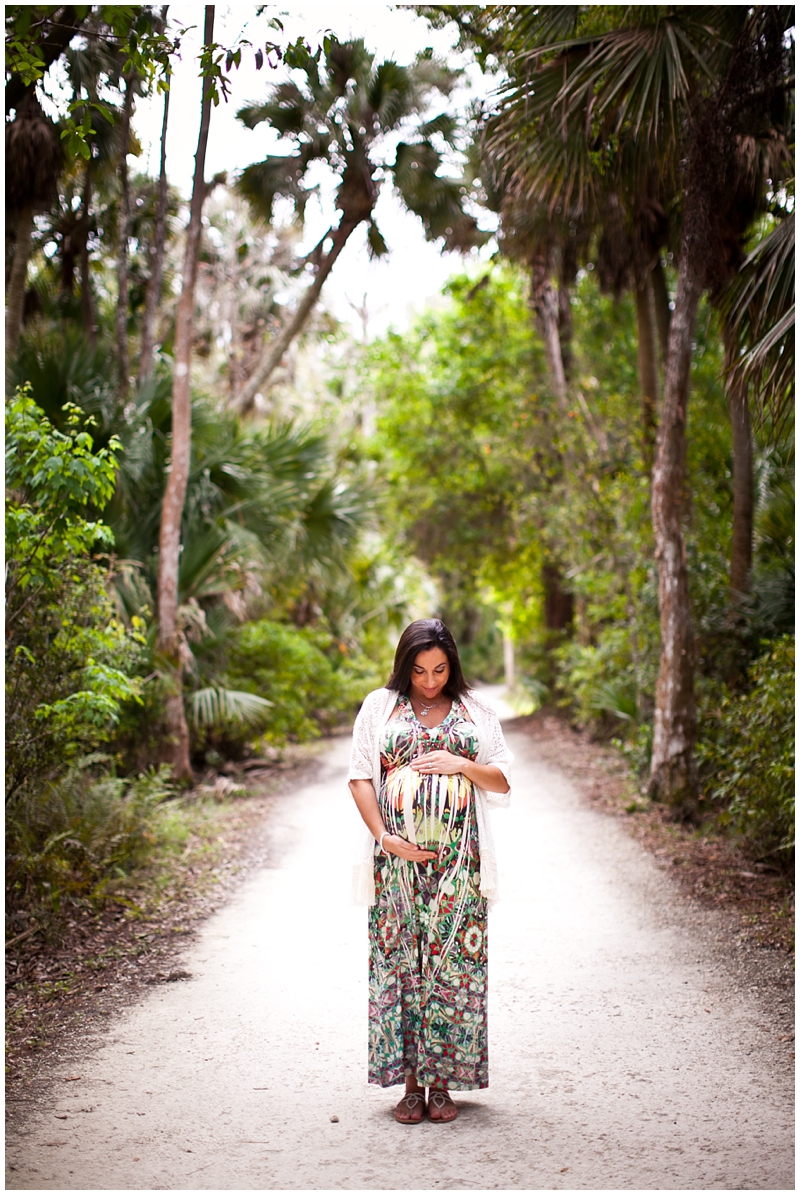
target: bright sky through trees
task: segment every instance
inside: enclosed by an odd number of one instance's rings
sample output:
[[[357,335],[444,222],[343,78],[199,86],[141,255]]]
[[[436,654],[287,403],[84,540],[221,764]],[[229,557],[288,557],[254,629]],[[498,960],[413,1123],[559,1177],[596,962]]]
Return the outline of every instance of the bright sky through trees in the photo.
[[[392,251],[383,261],[369,261],[364,230],[359,230],[346,247],[327,284],[323,300],[339,318],[349,320],[360,332],[362,323],[350,303],[362,306],[365,294],[371,335],[389,327],[405,328],[412,313],[437,296],[445,279],[464,264],[460,255],[442,253],[436,245],[425,242],[421,223],[404,209],[388,188],[377,203],[376,218]],[[217,7],[216,38],[228,47],[243,37],[257,44],[267,39],[267,16],[279,14],[290,41],[302,34],[314,48],[328,30],[339,38],[362,37],[379,58],[393,57],[401,64],[408,64],[417,52],[429,45],[452,62],[459,62],[450,31],[435,31],[408,9],[382,4],[345,4],[276,6],[259,19],[254,4],[238,4]],[[244,53],[241,68],[231,74],[231,99],[212,113],[206,177],[225,170],[229,177],[277,148],[278,138],[266,125],[249,132],[235,117],[240,106],[262,97],[267,87],[281,76],[274,70],[255,71],[252,53]],[[170,6],[170,22],[196,26],[185,38],[181,58],[173,75],[170,126],[167,151],[169,180],[187,197],[191,184],[199,105],[196,58],[199,35],[199,5]],[[132,168],[157,172],[161,118],[161,98],[138,103],[133,123],[142,144],[142,156]],[[304,245],[311,248],[334,219],[331,187],[321,203],[309,204]],[[486,93],[486,82],[473,65],[462,89],[451,98],[451,109],[461,109],[469,97]],[[480,252],[483,257],[493,252],[492,242]],[[487,227],[492,217],[482,214],[481,223]]]

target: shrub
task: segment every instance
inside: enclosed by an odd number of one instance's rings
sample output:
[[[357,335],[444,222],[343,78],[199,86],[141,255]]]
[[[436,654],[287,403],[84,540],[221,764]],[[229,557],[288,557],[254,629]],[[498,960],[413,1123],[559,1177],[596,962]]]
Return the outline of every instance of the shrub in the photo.
[[[597,733],[607,729],[609,724],[618,730],[620,722],[631,728],[638,722],[636,677],[631,656],[629,629],[621,626],[611,626],[603,630],[596,645],[583,645],[572,639],[554,651],[559,667],[559,685],[575,709],[581,724],[591,726]]]
[[[137,699],[138,683],[131,675],[143,641],[137,624],[127,630],[118,619],[110,591],[108,572],[92,554],[113,544],[110,528],[86,515],[102,510],[114,492],[117,443],[96,453],[76,410],[67,410],[68,433],[57,432],[25,391],[18,394],[7,413],[6,479],[9,492],[6,508],[7,603],[6,636],[6,794],[8,802],[30,803],[74,761],[108,740],[123,702]]]
[[[727,694],[705,712],[699,757],[706,780],[706,795],[723,806],[720,821],[743,837],[749,849],[758,857],[790,862],[793,856],[795,803],[794,790],[794,635],[785,635],[774,641],[749,670],[750,688],[742,695]]]
[[[234,753],[260,734],[268,743],[281,744],[288,739],[303,741],[314,738],[340,721],[345,713],[353,710],[364,693],[358,674],[336,642],[326,633],[311,627],[299,628],[292,625],[263,619],[240,626],[232,637],[224,679],[225,686],[233,690],[257,694],[271,703],[258,726],[229,720],[213,731],[206,732],[206,742],[223,750]]]
[[[171,793],[168,770],[151,771],[130,781],[111,776],[98,778],[90,773],[92,765],[106,763],[106,756],[90,756],[72,766],[57,782],[42,789],[36,801],[15,801],[7,820],[6,892],[9,911],[23,907],[46,914],[58,913],[64,900],[101,901],[111,886],[145,862],[158,838],[157,809]]]

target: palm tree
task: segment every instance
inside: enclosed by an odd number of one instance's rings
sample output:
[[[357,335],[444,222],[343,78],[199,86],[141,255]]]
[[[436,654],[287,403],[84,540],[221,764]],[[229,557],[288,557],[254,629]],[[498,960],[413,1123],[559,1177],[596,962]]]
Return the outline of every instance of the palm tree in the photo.
[[[427,50],[405,68],[390,60],[377,64],[361,39],[345,42],[329,41],[321,63],[317,55],[303,66],[304,82],[288,81],[273,87],[265,103],[243,107],[238,116],[249,129],[265,122],[295,147],[291,154],[272,156],[244,170],[237,186],[259,216],[270,221],[276,198],[288,199],[301,221],[309,198],[316,188],[309,176],[323,163],[338,177],[337,206],[340,217],[305,260],[313,268],[313,279],[296,310],[267,349],[265,358],[238,396],[238,406],[245,411],[277,367],[287,349],[303,327],[335,263],[355,229],[366,223],[368,247],[375,257],[389,250],[373,216],[382,185],[393,183],[407,208],[420,217],[429,240],[441,240],[447,249],[467,250],[487,239],[465,208],[466,189],[463,180],[440,173],[446,147],[455,147],[456,123],[447,113],[428,119],[428,110],[433,96],[447,97],[456,85],[458,73],[437,62]],[[389,134],[405,136],[392,151]]]
[[[85,118],[91,120],[91,131],[85,134],[87,156],[70,159],[62,174],[56,202],[50,205],[40,226],[43,235],[52,239],[58,248],[52,262],[59,265],[62,314],[76,315],[73,301],[76,279],[80,275],[81,318],[87,339],[94,344],[98,330],[92,279],[92,248],[101,240],[107,226],[116,223],[102,207],[116,200],[116,170],[120,153],[120,109],[109,102],[109,91],[119,90],[124,56],[107,37],[107,29],[99,15],[88,18],[84,45],[68,46],[62,58],[73,106],[72,117],[81,124]],[[47,263],[41,265],[48,272]]]
[[[14,120],[6,125],[5,141],[6,159],[6,216],[14,226],[15,236],[14,252],[7,289],[5,343],[6,359],[10,362],[16,353],[22,328],[27,269],[31,251],[34,212],[54,200],[58,177],[63,163],[61,147],[54,125],[44,114],[34,94],[30,91],[20,103]]]
[[[570,227],[569,216],[553,218],[539,206],[521,202],[511,186],[499,202],[500,225],[498,238],[502,253],[525,267],[530,279],[530,303],[544,347],[552,389],[562,414],[566,413],[568,402],[567,386],[570,373],[571,351],[571,317],[569,303],[569,291],[574,282],[579,263],[578,246],[579,233],[582,250],[586,248],[585,224],[574,221]]]
[[[739,181],[748,168],[743,146],[782,118],[789,86],[788,52],[784,41],[793,13],[787,6],[759,6],[749,9],[709,6],[629,7],[613,11],[613,28],[608,28],[608,10],[553,6],[529,11],[528,20],[539,41],[520,57],[507,108],[530,123],[532,112],[563,134],[544,138],[550,161],[530,149],[533,168],[526,176],[531,191],[550,204],[589,196],[597,184],[598,164],[612,173],[622,165],[641,181],[657,162],[662,177],[674,176],[682,194],[677,286],[670,328],[661,417],[652,482],[652,514],[659,578],[661,658],[657,688],[650,793],[691,809],[696,794],[694,667],[694,643],[682,525],[681,497],[685,482],[686,418],[696,315],[701,296],[724,281],[729,257],[751,218],[741,207]],[[561,86],[545,110],[536,96],[537,63],[561,54]],[[507,120],[506,134],[513,136],[513,121]],[[571,20],[574,36],[564,36]]]
[[[585,61],[587,50],[575,37],[582,15],[576,6],[529,10],[513,6],[516,19],[501,30],[493,27],[493,6],[485,10],[490,30],[486,48],[501,56],[510,76],[499,111],[488,121],[483,138],[485,154],[506,194],[505,243],[530,240],[530,230],[537,228],[541,246],[533,293],[546,299],[556,261],[575,257],[578,244],[596,237],[596,265],[601,289],[616,295],[631,288],[636,304],[642,415],[642,458],[648,476],[652,468],[659,393],[659,345],[664,359],[670,312],[660,253],[670,231],[666,212],[675,203],[667,182],[652,165],[642,172],[630,158],[630,145],[618,145],[620,159],[613,168],[562,111],[553,117],[566,79]],[[558,52],[531,67],[530,51],[555,34],[562,40]],[[558,289],[562,322],[568,303],[563,267]],[[556,393],[563,391],[562,406],[566,406],[566,371],[555,370]],[[553,341],[553,332],[540,317],[545,344]]]

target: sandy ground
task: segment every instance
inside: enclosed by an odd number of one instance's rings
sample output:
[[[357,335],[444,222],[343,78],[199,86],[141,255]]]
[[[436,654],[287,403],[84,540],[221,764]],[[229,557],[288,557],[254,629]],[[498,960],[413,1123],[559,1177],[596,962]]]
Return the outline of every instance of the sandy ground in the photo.
[[[517,757],[513,808],[493,814],[504,891],[490,918],[490,1089],[456,1096],[462,1113],[453,1125],[398,1126],[390,1115],[400,1089],[379,1090],[366,1085],[366,913],[348,903],[355,820],[344,785],[349,739],[336,740],[316,780],[282,801],[275,813],[272,865],[258,872],[204,926],[182,962],[191,979],[162,987],[117,1017],[101,1047],[57,1069],[49,1104],[9,1131],[7,1189],[514,1189],[793,1189],[792,1059],[765,1017],[757,971],[739,971],[719,946],[719,915],[691,906],[619,825],[586,807],[564,776],[540,763],[530,739],[512,732],[508,738]]]

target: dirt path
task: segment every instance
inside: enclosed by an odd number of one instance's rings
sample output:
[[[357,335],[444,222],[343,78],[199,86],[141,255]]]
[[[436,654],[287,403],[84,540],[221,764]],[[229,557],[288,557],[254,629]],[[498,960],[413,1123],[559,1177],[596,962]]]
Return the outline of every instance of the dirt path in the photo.
[[[160,988],[119,1016],[101,1049],[59,1069],[50,1104],[8,1135],[7,1189],[788,1189],[793,1187],[793,1065],[773,1019],[768,1022],[753,971],[739,971],[718,945],[719,915],[688,906],[672,883],[616,823],[588,809],[562,775],[540,763],[530,739],[511,732],[516,759],[514,807],[493,816],[505,888],[490,921],[491,1088],[459,1097],[461,1116],[454,1125],[401,1128],[390,1117],[399,1090],[379,1091],[365,1083],[366,983],[365,911],[348,905],[353,821],[344,784],[349,740],[336,740],[317,780],[281,803],[276,819],[277,864],[256,874],[205,925],[183,963],[192,979]]]

